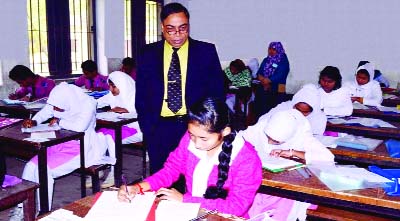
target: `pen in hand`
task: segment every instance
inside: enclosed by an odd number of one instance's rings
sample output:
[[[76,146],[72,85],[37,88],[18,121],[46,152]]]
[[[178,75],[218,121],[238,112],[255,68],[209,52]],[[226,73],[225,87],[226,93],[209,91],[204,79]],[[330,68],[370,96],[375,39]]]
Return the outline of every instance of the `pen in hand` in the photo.
[[[131,199],[129,197],[130,196],[127,185],[127,181],[125,176],[126,175],[122,174],[122,178],[121,176],[123,182],[125,186],[125,190],[128,196],[128,199],[129,203],[131,203]]]

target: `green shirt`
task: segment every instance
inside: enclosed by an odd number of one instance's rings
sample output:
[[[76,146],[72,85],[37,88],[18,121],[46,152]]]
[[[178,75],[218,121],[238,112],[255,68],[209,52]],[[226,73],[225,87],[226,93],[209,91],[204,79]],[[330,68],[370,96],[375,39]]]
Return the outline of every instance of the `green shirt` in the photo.
[[[236,75],[232,74],[229,67],[226,67],[224,71],[228,79],[232,82],[232,86],[239,87],[250,87],[251,85],[251,80],[252,78],[249,69],[246,69],[241,72],[240,72],[237,74]]]

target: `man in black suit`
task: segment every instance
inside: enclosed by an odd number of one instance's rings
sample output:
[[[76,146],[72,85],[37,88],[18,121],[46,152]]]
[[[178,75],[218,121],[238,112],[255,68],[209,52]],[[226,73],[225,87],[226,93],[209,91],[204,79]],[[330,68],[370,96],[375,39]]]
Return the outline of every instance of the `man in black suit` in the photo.
[[[223,74],[215,46],[212,44],[195,40],[189,37],[190,26],[189,21],[189,13],[185,7],[178,3],[171,3],[164,6],[161,12],[161,23],[164,40],[147,45],[138,59],[136,103],[139,124],[144,136],[144,140],[147,146],[150,160],[150,174],[154,173],[161,169],[170,152],[176,148],[187,127],[187,121],[186,117],[188,108],[193,104],[207,97],[217,97],[224,98],[224,91]]]

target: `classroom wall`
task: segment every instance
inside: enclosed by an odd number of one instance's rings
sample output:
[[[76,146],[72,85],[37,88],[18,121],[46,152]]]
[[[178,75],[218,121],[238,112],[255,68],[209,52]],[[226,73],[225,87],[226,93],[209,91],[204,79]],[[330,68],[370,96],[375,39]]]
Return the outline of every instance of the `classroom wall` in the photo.
[[[374,63],[390,81],[392,88],[400,81],[400,32],[398,26],[400,22],[400,1],[396,0],[379,1],[375,0],[304,0],[300,1],[292,0],[203,0],[199,1],[191,0],[186,0],[191,16],[191,34],[193,38],[205,40],[216,44],[221,61],[228,61],[238,58],[249,58],[256,57],[261,62],[266,55],[269,42],[274,41],[281,41],[285,48],[290,62],[291,70],[288,80],[288,92],[296,92],[301,84],[309,82],[316,83],[319,71],[327,65],[338,66],[345,80],[352,80],[356,66],[360,60],[368,60]]]
[[[18,86],[8,78],[8,73],[12,67],[18,64],[29,65],[27,26],[27,17],[26,0],[13,1],[5,0],[0,0],[0,26],[1,30],[0,39],[0,97],[4,97],[8,95],[11,90],[15,89]]]

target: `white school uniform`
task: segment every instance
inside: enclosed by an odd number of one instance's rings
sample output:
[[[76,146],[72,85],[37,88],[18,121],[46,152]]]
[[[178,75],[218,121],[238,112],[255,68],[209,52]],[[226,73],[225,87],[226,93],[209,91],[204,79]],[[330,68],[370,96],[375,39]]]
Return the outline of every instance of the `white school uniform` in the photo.
[[[326,126],[327,118],[325,114],[321,109],[320,101],[321,99],[316,86],[312,84],[305,85],[294,95],[292,100],[281,103],[267,113],[261,116],[260,119],[267,118],[273,114],[281,111],[293,109],[295,104],[302,102],[306,103],[312,107],[313,111],[306,117],[310,124],[313,134],[317,134],[321,135],[325,132]]]
[[[95,120],[96,103],[93,98],[83,93],[81,89],[74,85],[63,82],[54,88],[50,94],[46,106],[32,118],[39,124],[53,117],[59,118],[59,124],[61,128],[78,132],[85,132],[84,140],[85,156],[85,167],[98,164],[106,163],[115,164],[115,158],[104,156],[108,147],[116,148],[111,136],[105,136],[102,134],[97,134],[95,131],[96,118]],[[47,165],[48,175],[48,188],[49,208],[51,209],[54,182],[54,179],[69,173],[80,167],[80,154],[79,141],[73,141],[53,146],[48,148]],[[22,178],[34,182],[39,182],[37,159],[36,157],[27,163],[22,174]],[[54,111],[53,107],[62,108],[64,112]],[[62,159],[66,156],[70,157],[67,159]]]
[[[305,160],[307,164],[324,161],[333,162],[334,156],[326,147],[315,138],[313,137],[310,125],[308,121],[300,112],[295,109],[288,110],[275,113],[269,117],[261,118],[259,120],[255,125],[248,127],[245,131],[240,131],[238,135],[243,136],[244,139],[254,145],[259,155],[267,155],[274,149],[280,149],[287,150],[291,149],[305,152]],[[284,143],[277,145],[268,144],[267,132],[268,134],[273,139]]]
[[[354,81],[345,83],[345,87],[347,87],[350,91],[352,97],[362,97],[363,99],[363,104],[373,106],[380,106],[383,100],[381,87],[380,86],[379,82],[378,82],[374,80],[370,80],[367,84],[361,85],[360,86],[357,82],[355,78]],[[366,64],[361,66],[357,69],[356,74],[359,70],[363,69],[367,70],[370,76],[370,79],[372,79],[374,75],[374,70],[373,66],[369,63]]]
[[[321,108],[326,115],[331,116],[349,116],[352,114],[353,108],[350,91],[347,87],[342,87],[338,89],[334,90],[329,93],[327,93],[322,89],[324,88],[319,87],[318,90],[321,100]]]
[[[253,144],[256,150],[260,156],[267,155],[274,149],[281,149],[285,150],[292,149],[305,152],[305,159],[307,164],[311,164],[323,161],[328,162],[333,162],[334,158],[333,154],[317,140],[312,136],[311,129],[308,121],[300,112],[295,109],[291,109],[285,111],[277,112],[268,117],[259,120],[255,125],[250,127],[244,131],[239,132],[238,136],[242,135],[245,140]],[[306,211],[310,204],[260,193],[257,193],[253,204],[249,211],[250,218],[256,215],[269,210],[273,210],[272,215],[289,220],[305,220]],[[277,145],[268,144],[268,139],[267,135],[275,140],[284,143]]]
[[[138,115],[135,108],[135,99],[136,89],[135,82],[130,76],[123,72],[119,71],[111,72],[108,79],[112,81],[119,90],[120,91],[119,95],[115,96],[111,93],[109,93],[102,97],[97,100],[97,104],[99,108],[106,106],[110,106],[111,108],[118,107],[124,108],[128,110],[128,112],[134,115]],[[133,135],[123,139],[122,142],[124,144],[140,142],[143,140],[143,135],[140,129],[138,122],[137,121],[125,126],[136,129],[137,133]]]

